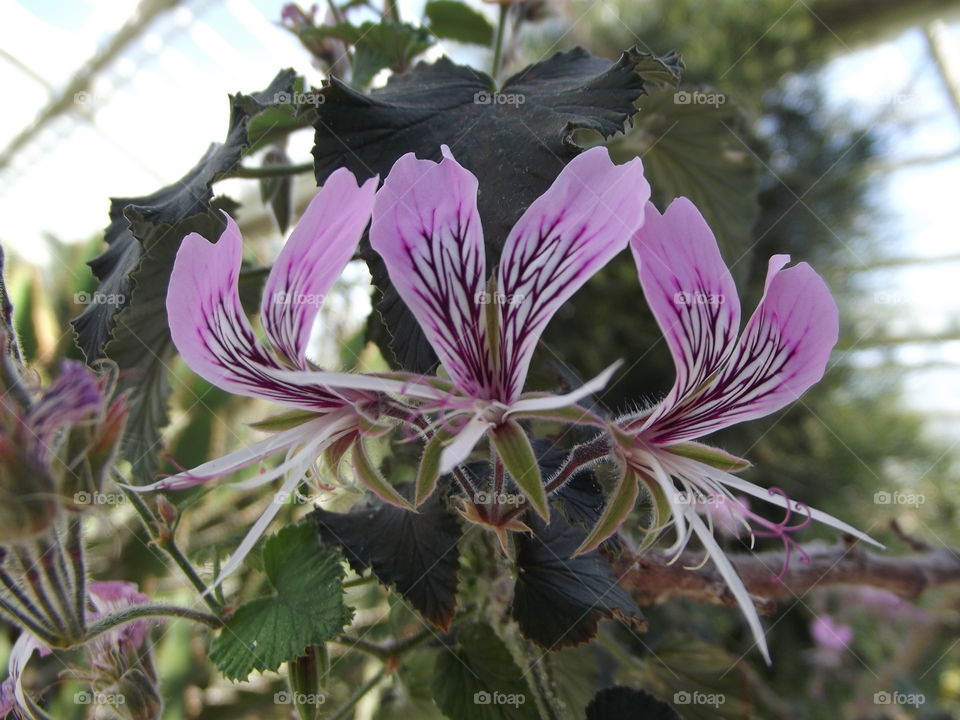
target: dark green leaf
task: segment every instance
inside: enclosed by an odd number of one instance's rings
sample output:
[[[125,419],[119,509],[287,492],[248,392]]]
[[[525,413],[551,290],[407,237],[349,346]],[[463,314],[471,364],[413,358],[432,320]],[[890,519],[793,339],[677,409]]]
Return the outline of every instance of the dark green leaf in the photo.
[[[561,515],[554,515],[549,526],[545,526],[536,516],[529,517],[532,534],[517,534],[517,565],[518,573],[511,613],[524,636],[545,648],[553,649],[587,642],[595,636],[600,620],[618,618],[641,629],[644,624],[641,613],[630,596],[618,583],[609,563],[599,551],[593,551],[574,557],[570,557],[587,535],[585,528],[570,525]]]
[[[494,265],[510,228],[530,203],[547,189],[566,163],[582,150],[572,139],[576,129],[588,129],[606,138],[620,131],[636,111],[634,101],[645,91],[644,75],[657,77],[670,72],[668,64],[634,48],[612,63],[578,48],[530,66],[508,79],[495,95],[493,80],[487,75],[443,58],[432,64],[418,64],[411,72],[393,77],[385,87],[364,95],[334,79],[324,91],[325,101],[320,107],[314,150],[317,180],[323,182],[335,169],[345,166],[364,179],[378,173],[384,178],[396,160],[409,151],[421,158],[440,159],[440,144],[449,144],[460,163],[479,178],[478,206],[486,238],[489,267]],[[370,333],[384,348],[389,344],[400,368],[425,373],[437,362],[419,327],[390,284],[382,260],[364,244],[363,252],[381,296],[377,304],[379,318],[392,340],[375,324]]]
[[[424,6],[424,13],[429,22],[429,29],[436,37],[480,45],[490,45],[493,39],[494,29],[485,16],[461,2],[454,0],[431,0]]]
[[[199,163],[179,181],[145,197],[112,199],[105,239],[108,248],[89,263],[99,282],[93,301],[82,314],[72,321],[79,345],[88,362],[105,356],[115,361],[121,369],[119,390],[131,389],[130,410],[122,448],[123,456],[133,464],[134,478],[144,482],[156,471],[159,433],[167,421],[166,404],[169,389],[165,369],[173,353],[166,321],[165,300],[170,271],[183,236],[196,231],[211,239],[218,238],[224,224],[219,210],[235,207],[225,200],[212,201],[212,184],[236,167],[248,145],[247,126],[250,119],[269,105],[278,94],[292,90],[295,74],[291,69],[280,73],[266,90],[250,95],[232,95],[230,123],[225,143],[213,143]]]
[[[456,652],[443,652],[437,658],[432,687],[437,704],[448,718],[455,720],[535,720],[539,717],[534,700],[521,670],[517,666],[508,649],[488,625],[472,624],[462,628],[458,634],[458,647]]]
[[[425,618],[439,627],[448,629],[454,615],[458,580],[459,552],[457,544],[462,532],[458,519],[447,507],[444,493],[437,491],[421,506],[418,513],[405,510],[372,498],[364,501],[361,507],[345,514],[328,512],[319,508],[309,514],[324,542],[341,548],[352,568],[360,574],[369,568],[383,585],[391,586]]]
[[[680,720],[680,716],[667,704],[643,691],[621,686],[616,686],[599,691],[586,709],[586,720]]]
[[[352,611],[344,605],[342,587],[343,569],[339,554],[321,545],[312,526],[308,523],[284,528],[265,542],[262,554],[264,569],[276,593],[272,595],[255,599],[240,606],[214,640],[211,647],[210,658],[228,679],[241,680],[255,670],[276,670],[281,663],[302,656],[308,646],[323,644],[339,634],[352,617]]]

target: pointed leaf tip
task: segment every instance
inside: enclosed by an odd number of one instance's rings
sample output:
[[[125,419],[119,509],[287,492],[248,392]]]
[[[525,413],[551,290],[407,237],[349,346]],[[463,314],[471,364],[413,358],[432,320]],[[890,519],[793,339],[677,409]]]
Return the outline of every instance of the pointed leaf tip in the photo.
[[[623,471],[613,492],[607,502],[602,515],[588,536],[574,552],[576,556],[594,549],[614,534],[619,528],[635,505],[639,490],[639,484],[635,473],[628,467],[624,466]]]
[[[355,470],[360,481],[370,490],[380,498],[386,502],[402,509],[417,512],[416,508],[399,493],[383,476],[371,460],[362,441],[358,438],[354,443],[352,457]]]
[[[512,420],[507,420],[493,429],[491,435],[496,450],[513,480],[537,513],[545,522],[549,523],[549,505],[546,492],[542,481],[539,465],[530,441],[521,426]]]

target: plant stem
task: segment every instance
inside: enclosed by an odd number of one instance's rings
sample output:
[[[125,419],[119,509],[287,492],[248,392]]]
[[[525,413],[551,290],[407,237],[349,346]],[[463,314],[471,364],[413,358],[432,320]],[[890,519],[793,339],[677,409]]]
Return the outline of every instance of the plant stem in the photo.
[[[576,447],[569,452],[556,476],[547,483],[545,490],[548,495],[558,490],[574,475],[583,468],[610,454],[610,445],[608,435],[601,434],[592,440]],[[527,509],[522,505],[512,509],[504,514],[503,523],[523,513]]]
[[[114,473],[114,479],[120,484],[125,495],[134,507],[152,540],[164,551],[170,556],[197,590],[210,609],[217,615],[223,615],[223,607],[209,590],[206,585],[193,566],[175,543],[172,534],[167,538],[162,538],[157,529],[157,520],[153,513],[136,492],[127,489],[122,483],[123,479],[118,473]]]
[[[505,33],[508,4],[500,4],[499,9],[499,17],[497,33],[495,41],[494,53],[492,62],[491,77],[496,81],[500,68],[503,43]]]
[[[335,23],[339,24],[343,23],[343,18],[339,10],[336,6],[334,0],[327,0],[327,2],[331,15],[333,18]]]
[[[259,167],[237,166],[230,175],[231,177],[248,178],[266,178],[279,177],[304,173],[313,171],[314,167],[313,161],[290,165],[274,165]]]
[[[343,720],[358,702],[372,689],[382,680],[386,673],[386,668],[381,668],[373,677],[357,689],[339,709],[331,716],[330,720]]]
[[[600,434],[594,439],[571,450],[557,474],[553,479],[549,481],[545,489],[548,494],[554,492],[560,488],[575,474],[585,466],[590,465],[609,454],[610,450],[609,437],[605,434]]]
[[[347,635],[342,635],[333,640],[338,644],[364,652],[385,662],[391,659],[395,659],[418,646],[433,636],[433,631],[425,630],[406,639],[386,644],[377,644]]]
[[[93,623],[89,628],[85,639],[88,641],[116,627],[139,619],[151,617],[170,617],[188,619],[205,625],[216,630],[223,626],[223,621],[218,617],[209,613],[181,606],[156,604],[157,605],[134,605],[106,616]]]
[[[401,22],[397,0],[384,0],[384,10],[383,15],[391,21],[391,22],[399,24]]]
[[[495,523],[499,520],[500,514],[500,498],[503,492],[505,477],[505,469],[501,457],[495,453],[494,462],[494,475],[492,505],[493,509],[491,521]]]

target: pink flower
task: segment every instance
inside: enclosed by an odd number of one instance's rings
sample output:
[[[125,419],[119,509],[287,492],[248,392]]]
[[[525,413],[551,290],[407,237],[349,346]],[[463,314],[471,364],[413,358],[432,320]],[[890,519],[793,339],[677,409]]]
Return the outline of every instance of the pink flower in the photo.
[[[699,503],[716,503],[725,497],[738,520],[748,520],[762,529],[750,531],[757,537],[777,537],[785,542],[788,554],[798,546],[788,535],[814,519],[878,545],[864,533],[827,514],[790,501],[781,490],[761,488],[730,473],[749,466],[749,462],[697,442],[699,438],[736,423],[764,417],[792,403],[821,378],[838,335],[838,310],[824,281],[804,262],[788,268],[789,255],[771,257],[762,300],[740,333],[740,302],[731,274],[722,259],[715,238],[697,208],[686,198],[677,198],[662,215],[650,204],[644,224],[632,238],[631,244],[642,288],[674,359],[677,380],[664,400],[650,410],[622,418],[613,434],[627,471],[608,509],[579,551],[595,547],[617,528],[610,515],[618,512],[624,518],[637,494],[637,483],[641,479],[669,510],[677,538],[668,552],[680,553],[695,533],[739,602],[764,657],[770,661],[764,636],[754,605],[734,569],[696,508]],[[788,511],[784,520],[776,524],[734,503],[733,491],[765,500]],[[807,519],[790,526],[791,513],[799,510]]]

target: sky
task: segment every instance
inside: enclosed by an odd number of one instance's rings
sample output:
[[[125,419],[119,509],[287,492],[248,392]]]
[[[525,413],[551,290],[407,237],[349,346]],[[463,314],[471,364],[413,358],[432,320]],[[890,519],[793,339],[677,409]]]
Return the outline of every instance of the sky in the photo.
[[[56,262],[47,250],[47,235],[69,242],[85,241],[105,227],[109,197],[147,194],[181,176],[202,154],[210,141],[222,139],[228,116],[227,93],[264,88],[280,67],[293,66],[315,85],[322,79],[295,38],[276,25],[282,4],[277,0],[191,0],[157,19],[137,44],[124,52],[97,80],[89,94],[75,99],[75,111],[47,127],[0,174],[0,242],[31,262]],[[821,74],[832,106],[868,124],[885,114],[911,120],[906,130],[882,130],[884,157],[892,162],[960,147],[960,122],[931,63],[922,33],[916,28],[879,45],[847,54],[831,62]],[[38,111],[130,16],[137,3],[117,0],[48,0],[40,2],[0,1],[0,84],[10,99],[0,116],[0,145],[31,124]],[[960,189],[960,160],[882,172],[874,200],[884,213],[876,223],[877,242],[890,256],[935,256],[960,252],[960,230],[956,221],[957,194]],[[875,307],[869,309],[890,332],[938,334],[960,326],[960,262],[929,264],[885,270],[867,270],[870,259],[851,254],[856,280],[871,288]],[[931,414],[933,430],[946,434],[960,430],[960,342],[898,347],[893,356],[907,366],[941,363],[934,369],[912,371],[905,376],[911,404]],[[219,189],[257,206],[255,184],[230,181]],[[960,75],[960,25],[948,26],[954,71]],[[295,161],[309,160],[310,134],[304,133],[289,147]],[[866,368],[886,360],[880,352],[854,352],[853,360]],[[417,17],[422,0],[400,2],[405,18]],[[347,304],[362,312],[367,306],[363,290]],[[461,47],[447,47],[461,61],[478,59]],[[475,4],[493,18],[493,7]]]

